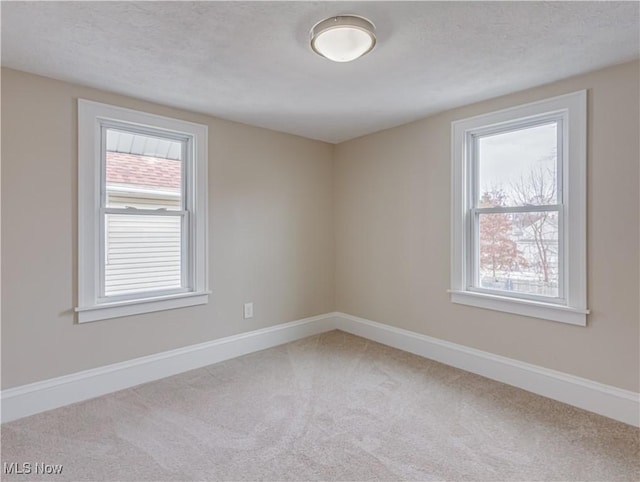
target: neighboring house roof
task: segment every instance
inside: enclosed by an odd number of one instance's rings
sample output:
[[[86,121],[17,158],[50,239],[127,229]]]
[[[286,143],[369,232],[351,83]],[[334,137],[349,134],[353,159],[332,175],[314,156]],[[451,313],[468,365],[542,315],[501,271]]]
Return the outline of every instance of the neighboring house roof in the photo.
[[[106,173],[107,183],[121,185],[126,185],[138,187],[153,188],[165,191],[179,191],[181,180],[181,161],[131,154],[106,151]]]

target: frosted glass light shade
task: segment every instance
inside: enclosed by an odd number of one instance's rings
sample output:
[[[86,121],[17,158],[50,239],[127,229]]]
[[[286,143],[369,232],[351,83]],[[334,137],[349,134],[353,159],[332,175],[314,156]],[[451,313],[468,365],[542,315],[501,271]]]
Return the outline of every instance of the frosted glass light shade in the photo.
[[[338,62],[348,62],[358,58],[372,50],[376,42],[376,38],[374,33],[375,27],[370,21],[364,18],[355,16],[339,16],[329,18],[316,24],[311,31],[311,47],[318,54],[330,60]]]

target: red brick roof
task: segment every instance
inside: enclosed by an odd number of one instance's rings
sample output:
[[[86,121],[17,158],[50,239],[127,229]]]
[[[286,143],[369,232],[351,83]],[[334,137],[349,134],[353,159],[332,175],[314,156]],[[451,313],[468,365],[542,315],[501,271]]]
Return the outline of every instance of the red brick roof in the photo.
[[[131,154],[106,151],[106,175],[108,183],[133,185],[138,187],[157,188],[164,190],[179,190],[181,178],[181,161]]]

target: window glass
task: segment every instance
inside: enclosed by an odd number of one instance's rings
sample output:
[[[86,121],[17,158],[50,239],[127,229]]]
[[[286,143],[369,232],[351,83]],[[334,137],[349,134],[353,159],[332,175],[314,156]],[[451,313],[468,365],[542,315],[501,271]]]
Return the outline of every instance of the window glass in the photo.
[[[558,122],[548,122],[532,126],[518,127],[511,126],[498,133],[476,136],[475,161],[477,205],[474,217],[474,231],[477,235],[474,252],[475,261],[472,283],[475,288],[501,291],[508,296],[520,294],[559,298],[559,229],[558,220],[560,208],[557,189],[558,151]]]
[[[500,192],[499,201],[501,206],[544,205],[557,203],[557,177],[558,151],[557,122],[540,125],[491,135],[477,137],[477,168],[478,178],[476,194],[478,207],[493,207],[491,201],[497,201],[495,194]]]
[[[129,132],[123,129],[105,128],[104,177],[104,192],[105,202],[104,233],[103,296],[108,297],[126,296],[138,293],[173,290],[183,288],[182,236],[183,232],[183,142],[158,136]]]
[[[552,297],[559,297],[558,246],[558,214],[553,211],[544,211],[540,212],[514,213],[479,213],[479,288],[532,295]]]
[[[181,218],[177,216],[131,215],[107,214],[105,218],[105,296],[115,296],[150,291],[181,288]]]
[[[103,296],[110,297],[157,291],[177,290],[183,287],[182,257],[183,221],[183,142],[161,137],[131,132],[121,129],[105,128],[104,177],[105,206],[108,210],[104,217],[104,231]]]
[[[182,170],[183,142],[109,128],[106,131],[105,173],[106,193],[106,207],[133,207],[141,209],[157,209],[182,210]]]

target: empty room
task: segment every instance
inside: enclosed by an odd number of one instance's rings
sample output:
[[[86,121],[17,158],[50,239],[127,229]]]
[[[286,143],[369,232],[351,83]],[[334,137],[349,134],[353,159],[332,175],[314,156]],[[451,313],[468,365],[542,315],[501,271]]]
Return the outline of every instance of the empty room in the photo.
[[[15,481],[307,481],[640,481],[640,2],[379,2],[3,1],[1,5],[1,479]]]

